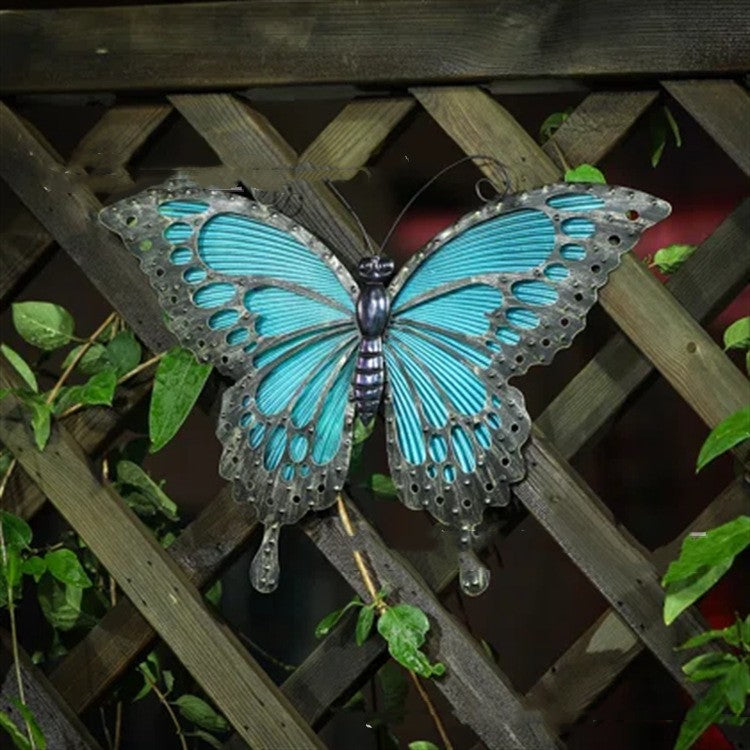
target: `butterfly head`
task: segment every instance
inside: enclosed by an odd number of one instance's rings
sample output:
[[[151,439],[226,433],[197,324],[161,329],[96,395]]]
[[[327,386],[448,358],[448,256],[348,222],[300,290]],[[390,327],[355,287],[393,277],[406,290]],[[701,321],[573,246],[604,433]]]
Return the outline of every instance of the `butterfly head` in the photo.
[[[393,260],[379,256],[368,256],[359,262],[357,269],[359,280],[364,283],[383,283],[389,280],[394,271],[394,264]]]

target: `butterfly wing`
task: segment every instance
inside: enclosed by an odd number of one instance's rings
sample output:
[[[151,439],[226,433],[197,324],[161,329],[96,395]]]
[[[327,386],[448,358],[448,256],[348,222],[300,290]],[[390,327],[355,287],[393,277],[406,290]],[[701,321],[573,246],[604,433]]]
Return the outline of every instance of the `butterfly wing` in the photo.
[[[669,214],[669,204],[644,193],[619,187],[563,183],[508,197],[465,217],[438,236],[404,266],[388,288],[392,314],[383,347],[387,371],[386,418],[391,472],[403,502],[410,508],[427,508],[436,519],[457,529],[462,548],[468,548],[473,528],[481,521],[485,506],[507,504],[510,484],[521,479],[526,471],[521,449],[531,429],[522,394],[507,381],[535,364],[545,364],[584,327],[586,314],[623,253],[632,248],[644,230]],[[462,582],[469,593],[477,593],[486,586],[486,576],[475,571],[465,571]]]
[[[353,422],[352,381],[360,335],[356,322],[355,301],[358,288],[346,269],[322,243],[287,217],[262,204],[231,193],[201,189],[187,181],[173,181],[105,208],[100,218],[106,226],[121,235],[126,245],[138,258],[168,316],[168,324],[182,344],[238,382],[224,394],[217,432],[223,446],[220,474],[234,483],[235,497],[253,502],[267,533],[251,570],[252,583],[260,590],[272,591],[278,580],[277,540],[280,525],[296,522],[307,510],[326,507],[334,502],[348,469]]]

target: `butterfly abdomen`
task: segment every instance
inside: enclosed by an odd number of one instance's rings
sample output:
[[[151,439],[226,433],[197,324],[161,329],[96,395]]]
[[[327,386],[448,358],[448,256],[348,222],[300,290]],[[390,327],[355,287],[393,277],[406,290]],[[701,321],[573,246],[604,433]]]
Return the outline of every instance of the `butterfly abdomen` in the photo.
[[[357,413],[361,420],[367,425],[377,413],[384,389],[384,363],[382,351],[382,336],[363,338],[360,343],[354,378],[354,397]]]

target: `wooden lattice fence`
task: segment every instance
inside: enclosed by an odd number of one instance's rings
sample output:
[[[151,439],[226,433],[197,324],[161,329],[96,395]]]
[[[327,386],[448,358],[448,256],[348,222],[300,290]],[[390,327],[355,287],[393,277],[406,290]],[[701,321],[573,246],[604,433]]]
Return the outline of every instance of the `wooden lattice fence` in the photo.
[[[15,113],[11,101],[0,104],[0,174],[26,206],[2,235],[1,304],[47,259],[53,243],[59,243],[152,351],[162,351],[173,343],[147,282],[115,237],[98,224],[99,194],[121,193],[132,184],[127,162],[168,117],[184,117],[223,161],[222,178],[254,184],[261,169],[333,164],[357,172],[416,107],[423,107],[466,154],[500,154],[518,190],[560,180],[563,163],[597,162],[612,150],[656,98],[661,85],[691,114],[746,175],[750,175],[750,103],[747,92],[728,76],[750,67],[743,4],[636,2],[622,18],[609,3],[582,6],[576,26],[565,20],[564,3],[527,2],[478,3],[470,15],[454,2],[344,5],[326,2],[287,4],[253,3],[13,12],[1,19],[2,93],[86,91],[187,91],[111,106],[64,163],[45,139]],[[446,663],[447,673],[434,684],[485,746],[494,749],[560,747],[558,736],[646,648],[690,695],[700,696],[701,686],[686,679],[673,648],[703,628],[695,610],[664,627],[659,576],[684,537],[651,554],[616,523],[605,505],[567,462],[599,433],[639,386],[658,371],[710,428],[748,403],[748,382],[700,326],[737,293],[750,275],[750,201],[744,200],[664,287],[635,259],[627,255],[600,295],[600,303],[621,329],[557,396],[537,420],[527,452],[528,476],[514,488],[517,497],[611,605],[523,697],[439,600],[456,576],[453,559],[437,550],[405,562],[352,507],[361,541],[377,575],[427,612],[437,634],[428,647]],[[385,643],[374,638],[357,648],[345,622],[326,637],[278,690],[231,631],[212,616],[199,595],[256,528],[251,508],[235,504],[223,489],[166,553],[117,495],[93,474],[87,456],[100,455],[147,389],[133,388],[116,410],[97,409],[73,415],[55,426],[47,450],[38,452],[11,396],[0,403],[2,439],[23,468],[11,483],[3,503],[10,510],[30,519],[48,499],[91,547],[126,595],[49,675],[49,683],[30,692],[74,748],[92,745],[73,717],[95,703],[155,638],[163,639],[228,718],[240,739],[259,749],[323,747],[315,732],[331,704],[353,690],[385,657]],[[391,82],[399,96],[368,97],[352,88],[352,100],[299,156],[266,119],[228,89],[253,85]],[[542,148],[478,82],[560,76],[606,81],[623,74],[639,77],[638,90],[606,89],[590,93]],[[352,218],[322,180],[294,183],[303,196],[299,220],[331,245],[345,262],[356,262],[362,244]],[[355,590],[365,595],[346,536],[335,519],[308,519],[304,531]],[[691,530],[709,527],[737,515],[747,503],[747,487],[737,478],[691,523]],[[192,68],[184,66],[185,42],[200,27],[209,41]],[[598,29],[617,22],[620,33],[606,38]],[[2,368],[1,385],[13,384],[14,375]],[[485,176],[499,184],[500,176],[487,166]],[[737,747],[750,747],[736,729]]]

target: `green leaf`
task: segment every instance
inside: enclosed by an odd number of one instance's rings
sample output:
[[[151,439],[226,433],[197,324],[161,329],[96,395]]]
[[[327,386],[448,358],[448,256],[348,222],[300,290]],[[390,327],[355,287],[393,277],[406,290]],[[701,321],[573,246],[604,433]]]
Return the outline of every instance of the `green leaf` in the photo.
[[[594,166],[587,164],[581,164],[575,168],[567,170],[564,177],[566,182],[575,182],[596,183],[605,184],[606,180],[602,172]]]
[[[546,142],[559,128],[568,117],[570,113],[566,112],[556,112],[549,115],[543,122],[539,130],[539,139],[540,143]]]
[[[52,576],[63,583],[82,588],[87,588],[92,586],[92,582],[87,575],[76,554],[71,550],[62,548],[46,553],[44,560],[47,569]]]
[[[177,706],[181,714],[187,719],[202,728],[211,731],[225,732],[229,730],[229,723],[207,703],[197,696],[186,694],[173,701],[173,705]]]
[[[680,130],[678,125],[670,109],[665,105],[663,108],[663,114],[668,125],[672,132],[676,146],[681,148],[682,140]]]
[[[404,720],[406,709],[406,703],[409,687],[405,670],[393,660],[388,660],[378,671],[376,675],[382,694],[382,710],[388,723],[399,724]]]
[[[731,654],[720,652],[712,652],[705,654],[701,654],[695,657],[682,666],[682,671],[693,681],[711,680],[722,676],[728,672],[738,661],[737,657]]]
[[[706,631],[690,639],[679,646],[676,650],[683,650],[696,648],[714,640],[722,640],[733,646],[739,646],[741,642],[740,633],[741,623],[739,622],[723,629],[713,630]]]
[[[46,740],[31,710],[25,704],[12,697],[11,701],[26,722],[30,730],[36,750],[46,750],[47,745]]]
[[[130,331],[121,331],[107,344],[106,351],[106,355],[108,359],[114,367],[118,377],[122,376],[134,369],[139,364],[141,357],[141,346]]]
[[[355,597],[344,607],[327,614],[317,625],[315,629],[315,638],[321,638],[327,635],[340,620],[347,611],[353,607],[363,605],[359,597]]]
[[[374,623],[375,612],[374,605],[368,605],[361,608],[358,617],[355,629],[355,640],[358,646],[361,646],[368,638]]]
[[[394,483],[390,476],[378,473],[375,473],[370,478],[370,487],[373,492],[381,497],[389,498],[393,498],[397,497],[397,491]]]
[[[191,732],[184,732],[182,736],[189,737],[196,737],[203,740],[203,741],[216,750],[222,750],[224,743],[211,734],[203,730],[195,730]]]
[[[2,523],[2,528],[6,546],[8,548],[20,550],[29,548],[32,538],[32,530],[25,520],[17,516],[0,509],[0,519]]]
[[[736,348],[750,348],[750,317],[744,317],[731,324],[725,331],[723,337],[724,346],[725,350]]]
[[[731,559],[714,566],[701,567],[692,575],[669,584],[666,588],[663,615],[665,624],[669,625],[686,609],[690,606],[715,584],[731,567]]]
[[[7,563],[0,562],[0,573],[2,573],[2,579],[10,584],[11,588],[15,588],[21,580],[22,572],[22,562],[20,554],[18,550],[11,548],[6,548]],[[6,587],[3,583],[3,593],[6,593]]]
[[[432,666],[424,653],[418,650],[425,640],[425,636],[429,629],[429,622],[427,616],[419,608],[406,604],[400,604],[388,608],[380,616],[377,624],[378,632],[388,641],[389,652],[396,660],[408,669],[424,677],[443,674],[445,670],[444,664],[438,663]]]
[[[697,247],[696,245],[682,244],[673,244],[657,250],[650,265],[658,267],[661,272],[667,274],[671,274],[677,271],[688,258],[693,254]]]
[[[49,351],[54,350],[68,343],[73,338],[74,321],[69,312],[62,307],[53,303],[36,301],[28,301],[12,304],[12,319],[17,332],[27,342],[39,348]]]
[[[51,426],[52,407],[39,395],[29,392],[19,392],[17,394],[24,404],[31,412],[31,425],[36,444],[39,450],[44,450],[50,436]]]
[[[374,429],[375,423],[374,419],[367,425],[364,424],[358,416],[355,421],[353,435],[353,445],[356,446],[366,441],[371,435]]]
[[[92,405],[111,405],[117,383],[117,378],[113,369],[108,368],[90,377],[86,384],[72,386],[62,389],[60,394],[55,403],[55,413],[60,414],[75,404]]]
[[[714,683],[703,697],[693,705],[686,715],[681,726],[674,750],[687,750],[703,733],[707,729],[718,720],[722,713],[726,702],[723,679]]]
[[[177,506],[140,466],[130,461],[124,460],[118,462],[116,470],[118,489],[122,489],[122,485],[128,485],[140,491],[139,495],[170,520],[178,520],[179,516]]]
[[[13,743],[14,747],[20,750],[31,750],[31,745],[26,734],[25,728],[19,729],[15,724],[12,718],[4,711],[0,711],[0,726],[8,735]]]
[[[8,451],[0,450],[0,479],[4,478],[5,475],[10,468],[13,461],[13,455]]]
[[[22,566],[22,571],[24,574],[32,576],[35,582],[38,583],[47,568],[45,560],[38,556],[34,555],[24,560]]]
[[[0,344],[0,350],[5,357],[33,392],[37,394],[39,390],[36,377],[30,367],[21,356],[11,348],[4,344]]]
[[[218,607],[220,603],[222,595],[222,585],[221,580],[217,580],[204,594],[204,598],[215,607]]]
[[[662,112],[654,112],[650,119],[651,152],[651,165],[655,168],[661,160],[666,143],[667,137],[667,124]]]
[[[211,371],[211,364],[199,364],[192,353],[176,346],[167,352],[160,362],[156,372],[149,413],[149,434],[151,441],[150,452],[156,452],[165,446],[174,436],[187,417],[198,397]]]
[[[157,679],[147,661],[140,662],[137,668],[143,677],[143,684],[137,694],[133,697],[132,702],[134,703],[140,700],[150,693],[153,688],[153,685],[157,683]]]
[[[172,690],[174,686],[174,678],[173,673],[169,670],[163,670],[162,676],[166,690],[166,694],[169,694]]]
[[[93,375],[112,366],[106,354],[106,349],[102,344],[94,343],[86,350],[76,365],[76,369],[82,373],[88,375]],[[70,350],[62,364],[63,369],[67,369],[78,354],[86,345],[80,344]]]
[[[750,437],[750,406],[731,415],[717,425],[711,432],[701,448],[696,465],[696,473],[715,458],[742,442]]]
[[[420,740],[411,742],[408,746],[408,750],[441,750],[435,744],[429,741]]]
[[[43,613],[48,622],[55,628],[62,631],[71,630],[77,623],[81,615],[81,604],[83,591],[81,587],[61,583],[52,577],[44,575],[37,586],[37,597]]]
[[[724,693],[727,704],[733,713],[738,716],[744,711],[747,697],[750,693],[750,665],[746,660],[735,664],[727,673],[723,681],[724,685]]]

